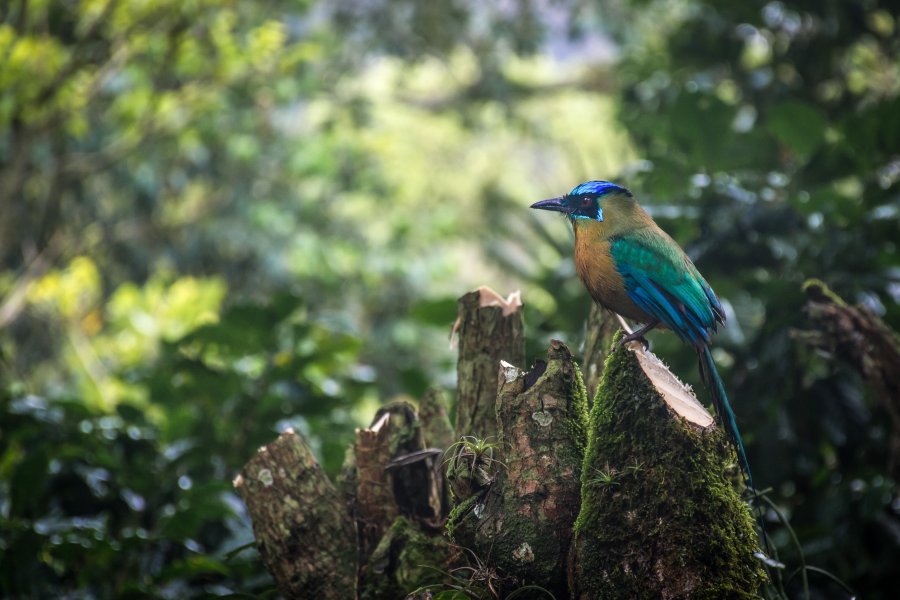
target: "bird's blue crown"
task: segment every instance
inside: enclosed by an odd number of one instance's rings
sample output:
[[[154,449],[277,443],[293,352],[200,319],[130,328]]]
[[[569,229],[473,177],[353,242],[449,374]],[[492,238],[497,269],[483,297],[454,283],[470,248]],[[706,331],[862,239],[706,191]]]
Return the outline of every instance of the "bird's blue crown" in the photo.
[[[625,188],[608,181],[595,180],[586,182],[578,185],[569,192],[568,196],[575,196],[585,194],[589,194],[601,196],[612,193],[620,193],[628,196],[632,196],[631,192]]]
[[[625,188],[607,181],[596,180],[583,183],[577,186],[564,196],[553,198],[535,203],[530,207],[538,209],[554,211],[563,213],[574,222],[579,219],[584,219],[602,222],[604,220],[601,199],[611,194],[619,194],[628,197],[632,197],[632,193]]]

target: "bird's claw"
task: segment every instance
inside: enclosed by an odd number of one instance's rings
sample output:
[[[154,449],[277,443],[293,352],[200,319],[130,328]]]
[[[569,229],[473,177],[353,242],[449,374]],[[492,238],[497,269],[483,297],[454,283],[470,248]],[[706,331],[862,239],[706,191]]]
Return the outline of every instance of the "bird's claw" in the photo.
[[[645,351],[649,349],[649,343],[644,335],[659,325],[659,320],[653,320],[642,327],[621,337],[615,347],[616,349],[625,344],[634,341],[640,341]]]
[[[615,350],[626,344],[634,341],[638,341],[642,344],[644,351],[649,350],[649,344],[648,340],[644,337],[643,332],[639,331],[626,335],[620,338],[615,345]]]

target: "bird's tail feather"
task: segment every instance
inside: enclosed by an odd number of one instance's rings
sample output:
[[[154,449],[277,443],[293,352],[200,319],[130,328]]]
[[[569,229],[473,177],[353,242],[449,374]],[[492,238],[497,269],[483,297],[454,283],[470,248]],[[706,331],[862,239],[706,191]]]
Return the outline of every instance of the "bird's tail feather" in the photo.
[[[729,402],[722,382],[708,346],[703,346],[698,352],[700,360],[700,372],[706,386],[710,390],[716,412],[722,422],[723,427],[737,454],[739,466],[744,476],[745,484],[751,491],[755,493],[751,472],[734,413]],[[764,545],[767,553],[771,556],[772,552],[762,515],[760,513],[758,520]]]
[[[748,488],[754,488],[749,465],[734,413],[729,402],[722,382],[708,346],[703,346],[698,352],[700,360],[700,369],[701,375],[712,396],[714,406],[717,414],[722,422],[723,427],[737,454],[740,468],[744,476],[745,482]]]

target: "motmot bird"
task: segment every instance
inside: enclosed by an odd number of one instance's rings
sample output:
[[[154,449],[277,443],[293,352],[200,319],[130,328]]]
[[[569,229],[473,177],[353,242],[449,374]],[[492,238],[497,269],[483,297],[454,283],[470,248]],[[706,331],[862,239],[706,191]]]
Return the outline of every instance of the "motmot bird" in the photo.
[[[577,272],[593,299],[601,305],[625,317],[644,324],[641,328],[622,338],[623,342],[643,339],[644,334],[657,327],[669,328],[683,341],[692,345],[698,354],[701,375],[712,396],[714,406],[728,437],[735,449],[747,487],[753,489],[752,476],[734,414],[710,351],[711,336],[725,320],[724,308],[710,286],[678,244],[658,226],[627,189],[607,181],[590,181],[579,185],[565,195],[534,203],[531,208],[561,212],[569,218],[575,233],[575,264]]]

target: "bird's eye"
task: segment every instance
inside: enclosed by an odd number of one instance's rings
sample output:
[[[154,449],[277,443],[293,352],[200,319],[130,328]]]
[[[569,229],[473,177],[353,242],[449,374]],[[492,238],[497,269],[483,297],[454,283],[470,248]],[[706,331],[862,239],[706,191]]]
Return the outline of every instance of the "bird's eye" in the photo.
[[[591,205],[591,201],[590,197],[585,196],[587,197],[582,198],[581,205],[582,207],[587,208]]]

